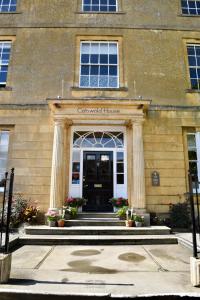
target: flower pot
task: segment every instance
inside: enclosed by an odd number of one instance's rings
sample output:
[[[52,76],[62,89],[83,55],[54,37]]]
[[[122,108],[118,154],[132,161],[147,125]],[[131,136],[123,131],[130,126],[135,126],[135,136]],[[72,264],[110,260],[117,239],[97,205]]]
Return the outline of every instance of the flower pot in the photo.
[[[135,226],[138,227],[142,227],[142,222],[135,221]]]
[[[48,226],[51,227],[55,227],[56,225],[56,221],[48,220]]]
[[[58,227],[64,227],[65,225],[65,220],[63,219],[61,219],[57,221]]]
[[[119,207],[115,207],[114,205],[113,210],[115,214],[119,209]]]
[[[82,213],[82,206],[81,206],[79,207],[78,208],[78,213]]]
[[[125,221],[126,227],[133,227],[133,222],[134,224],[133,220],[127,220]]]

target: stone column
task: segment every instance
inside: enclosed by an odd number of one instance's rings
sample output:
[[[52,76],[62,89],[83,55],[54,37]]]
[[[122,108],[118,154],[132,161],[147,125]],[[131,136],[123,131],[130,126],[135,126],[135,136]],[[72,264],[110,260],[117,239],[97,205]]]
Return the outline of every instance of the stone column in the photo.
[[[145,178],[144,159],[143,138],[143,118],[140,119],[132,120],[132,128],[133,154],[133,158],[132,162],[133,162],[132,170],[133,174],[132,195],[132,202],[133,208],[140,210],[144,213],[146,209],[145,188]]]
[[[61,207],[64,199],[63,198],[63,176],[64,154],[64,129],[65,125],[64,120],[55,120],[54,127],[54,137],[53,144],[52,165],[51,178],[50,199],[50,208],[52,209]]]

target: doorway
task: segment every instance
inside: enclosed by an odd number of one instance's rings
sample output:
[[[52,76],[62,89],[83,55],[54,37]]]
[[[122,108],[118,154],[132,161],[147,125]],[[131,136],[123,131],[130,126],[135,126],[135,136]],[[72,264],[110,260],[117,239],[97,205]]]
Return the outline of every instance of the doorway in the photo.
[[[87,205],[83,207],[83,211],[107,212],[113,211],[112,205],[108,200],[113,197],[113,151],[84,151],[83,154],[83,197],[87,199]]]

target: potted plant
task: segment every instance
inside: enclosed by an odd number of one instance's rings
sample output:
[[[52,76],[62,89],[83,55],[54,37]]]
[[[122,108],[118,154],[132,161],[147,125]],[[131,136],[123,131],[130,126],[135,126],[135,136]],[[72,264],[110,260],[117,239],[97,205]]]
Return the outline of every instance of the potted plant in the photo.
[[[134,214],[133,217],[133,218],[135,222],[135,226],[138,227],[142,227],[144,222],[144,217],[138,214]]]
[[[125,220],[126,218],[126,213],[128,209],[128,206],[124,206],[120,208],[119,208],[116,214],[119,218],[121,220]]]
[[[118,208],[122,208],[124,206],[128,206],[128,199],[122,197],[114,198],[114,197],[110,199],[109,202],[113,205],[114,211],[115,212],[116,212],[120,209]]]
[[[64,207],[64,219],[67,220],[76,218],[78,212],[78,208],[76,207]]]
[[[86,204],[87,200],[87,199],[79,197],[67,197],[64,202],[64,205],[68,207],[77,207],[77,208],[81,207]]]
[[[57,210],[49,209],[47,213],[46,214],[47,219],[48,223],[49,226],[51,227],[55,227],[56,225],[56,223],[59,217],[59,212]]]
[[[57,221],[58,227],[64,227],[65,225],[65,213],[64,209],[61,215],[60,215]]]
[[[23,222],[26,223],[31,224],[35,224],[37,220],[37,218],[39,211],[38,207],[30,205],[28,205],[23,212],[22,219],[23,217]]]
[[[129,207],[126,211],[126,222],[125,220],[126,227],[133,227],[135,226],[134,215],[134,211],[133,209],[129,209]]]

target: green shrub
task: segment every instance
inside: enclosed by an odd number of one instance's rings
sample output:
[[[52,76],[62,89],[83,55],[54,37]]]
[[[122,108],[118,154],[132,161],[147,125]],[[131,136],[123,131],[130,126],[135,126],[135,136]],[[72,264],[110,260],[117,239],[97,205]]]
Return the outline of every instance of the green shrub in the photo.
[[[172,227],[179,228],[189,228],[191,223],[189,207],[187,202],[182,202],[184,203],[171,204],[170,207],[170,222]]]

